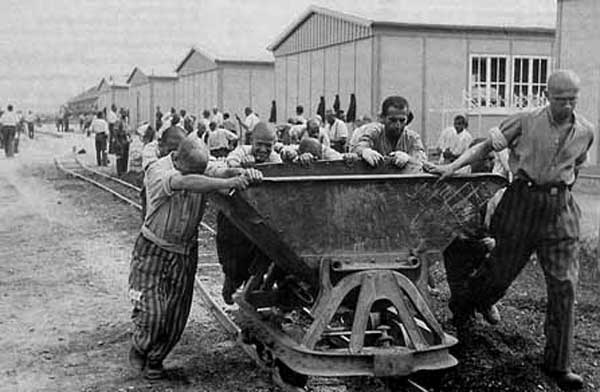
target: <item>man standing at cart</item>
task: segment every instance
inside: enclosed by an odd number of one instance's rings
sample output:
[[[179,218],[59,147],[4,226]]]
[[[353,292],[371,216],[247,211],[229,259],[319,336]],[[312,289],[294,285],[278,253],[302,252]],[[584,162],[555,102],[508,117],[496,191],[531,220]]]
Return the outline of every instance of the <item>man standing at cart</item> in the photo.
[[[235,171],[211,169],[212,174],[226,176],[230,178],[213,178],[206,175],[209,156],[206,146],[197,138],[185,138],[179,145],[177,151],[160,159],[148,168],[144,181],[147,191],[147,211],[141,231],[136,241],[131,260],[129,280],[129,293],[134,306],[132,317],[134,326],[129,357],[130,363],[148,379],[158,379],[164,376],[163,361],[179,340],[186,324],[192,301],[194,280],[198,261],[197,228],[202,218],[205,206],[205,193],[218,190],[245,189],[249,184],[262,178],[261,173],[253,169]]]
[[[426,159],[426,153],[419,134],[407,127],[413,119],[413,115],[405,98],[400,96],[389,96],[382,102],[381,122],[368,123],[355,131],[362,135],[352,151],[373,167],[383,163],[385,157],[391,157],[395,166],[401,168],[405,167],[409,162],[420,167]]]
[[[510,150],[510,168],[515,178],[508,187],[492,219],[490,229],[496,243],[491,255],[467,282],[467,290],[454,300],[458,307],[454,318],[466,326],[474,310],[490,306],[500,299],[528,261],[532,252],[536,251],[546,279],[547,293],[547,307],[545,325],[546,342],[543,368],[563,390],[583,389],[583,379],[571,370],[571,356],[573,341],[575,294],[579,270],[579,228],[580,211],[570,191],[593,143],[593,126],[574,111],[579,93],[580,79],[573,71],[559,70],[549,75],[547,96],[549,104],[545,107],[511,116],[501,123],[499,129],[493,129],[486,141],[470,148],[460,158],[448,165],[425,165],[428,171],[447,177],[462,167],[487,155],[490,151]]]
[[[222,292],[224,301],[228,304],[233,304],[232,294],[250,277],[249,264],[258,257],[265,257],[257,247],[225,217],[221,211],[217,216],[217,234],[216,239],[218,256],[225,276],[225,280]],[[259,122],[254,128],[252,145],[240,145],[228,155],[226,160],[228,168],[239,168],[250,167],[260,163],[281,163],[281,157],[272,150],[276,140],[276,133],[263,122]]]

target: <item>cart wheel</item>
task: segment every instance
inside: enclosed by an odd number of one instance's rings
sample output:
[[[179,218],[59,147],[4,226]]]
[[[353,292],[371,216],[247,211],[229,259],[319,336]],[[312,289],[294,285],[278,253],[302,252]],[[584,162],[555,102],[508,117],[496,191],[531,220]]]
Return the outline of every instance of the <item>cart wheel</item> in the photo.
[[[282,362],[278,359],[275,360],[275,365],[273,368],[273,381],[281,388],[285,391],[295,391],[293,392],[305,391],[304,388],[308,380],[308,376],[295,372]]]

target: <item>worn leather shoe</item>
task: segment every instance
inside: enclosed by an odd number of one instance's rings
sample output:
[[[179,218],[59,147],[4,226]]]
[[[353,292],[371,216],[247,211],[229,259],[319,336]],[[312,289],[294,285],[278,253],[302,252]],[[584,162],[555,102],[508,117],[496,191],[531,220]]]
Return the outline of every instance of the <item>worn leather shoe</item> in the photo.
[[[162,362],[155,363],[153,362],[148,362],[143,374],[144,378],[148,380],[155,380],[162,379],[164,376],[164,369],[162,363]]]
[[[489,307],[490,308],[479,310],[482,315],[484,320],[488,323],[492,325],[496,325],[497,324],[501,321],[501,317],[498,309],[496,305],[493,305]]]
[[[584,386],[583,378],[575,373],[568,371],[551,371],[545,370],[545,373],[554,380],[560,389],[566,391],[579,390],[583,388]]]

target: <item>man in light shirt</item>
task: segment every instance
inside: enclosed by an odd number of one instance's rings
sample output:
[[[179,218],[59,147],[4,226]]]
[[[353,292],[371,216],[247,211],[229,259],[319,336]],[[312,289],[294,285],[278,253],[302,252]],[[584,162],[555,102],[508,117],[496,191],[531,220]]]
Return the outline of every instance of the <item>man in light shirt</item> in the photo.
[[[466,116],[462,114],[458,114],[454,118],[452,127],[448,127],[443,130],[442,131],[439,139],[437,148],[440,154],[439,164],[448,164],[454,161],[468,149],[473,139],[471,135],[468,131],[468,121]]]
[[[325,112],[325,130],[329,137],[331,143],[331,147],[335,150],[341,153],[345,152],[346,143],[348,136],[348,130],[346,125],[343,121],[336,117],[332,109]]]
[[[115,126],[118,119],[117,112],[117,107],[113,104],[107,112],[106,117],[106,121],[108,124],[109,140],[109,144],[108,153],[114,153],[115,135]]]
[[[9,158],[14,156],[14,146],[15,140],[16,128],[19,118],[13,110],[13,107],[10,103],[7,107],[7,111],[3,113],[0,119],[1,130],[2,134],[2,138],[4,145],[5,155]]]
[[[226,157],[232,149],[232,143],[239,139],[236,134],[230,131],[223,128],[219,128],[215,122],[211,122],[209,125],[208,146],[211,155],[217,158]]]
[[[224,119],[223,115],[216,106],[213,109],[213,114],[211,120],[211,122],[215,122],[218,128],[221,128],[223,125]]]
[[[35,138],[34,137],[34,127],[35,117],[31,110],[29,110],[25,117],[26,127],[27,125],[28,137],[31,139]]]
[[[244,137],[240,138],[246,145],[250,145],[253,131],[256,126],[260,121],[260,120],[250,107],[246,107],[244,111],[246,116],[245,120],[243,122],[236,113],[236,117],[240,125],[240,128],[242,132]]]
[[[109,128],[107,123],[104,119],[104,114],[102,111],[98,111],[96,118],[92,122],[90,127],[92,132],[95,136],[95,144],[97,164],[99,166],[107,166],[108,162],[106,149],[107,147],[107,141]]]

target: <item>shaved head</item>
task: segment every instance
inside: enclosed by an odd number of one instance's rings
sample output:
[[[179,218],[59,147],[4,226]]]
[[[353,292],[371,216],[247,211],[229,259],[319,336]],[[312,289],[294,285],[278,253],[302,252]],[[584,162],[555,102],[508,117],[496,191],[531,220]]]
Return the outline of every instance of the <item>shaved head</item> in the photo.
[[[187,137],[184,130],[178,127],[170,127],[162,133],[160,137],[159,144],[159,154],[162,156],[166,156],[171,152],[177,150],[178,147],[181,141]]]
[[[549,104],[553,120],[561,124],[567,122],[572,121],[573,117],[573,112],[577,103],[580,84],[580,79],[572,70],[557,70],[550,75],[548,79],[548,88],[546,94]]]
[[[177,160],[176,168],[184,174],[202,174],[206,169],[209,159],[209,154],[208,149],[204,143],[198,138],[184,138],[180,143],[177,150],[176,160]]]
[[[252,137],[256,140],[276,142],[276,130],[272,129],[264,122],[259,122],[254,128]]]
[[[259,122],[255,127],[252,133],[252,153],[257,163],[261,163],[268,162],[272,153],[273,145],[277,140],[276,130],[271,128],[264,122]]]
[[[549,92],[558,91],[579,90],[580,84],[580,79],[576,73],[570,70],[557,70],[549,76],[547,83]]]
[[[309,153],[318,159],[322,159],[322,146],[317,139],[311,138],[313,137],[303,138],[299,145],[298,152],[300,154]]]

